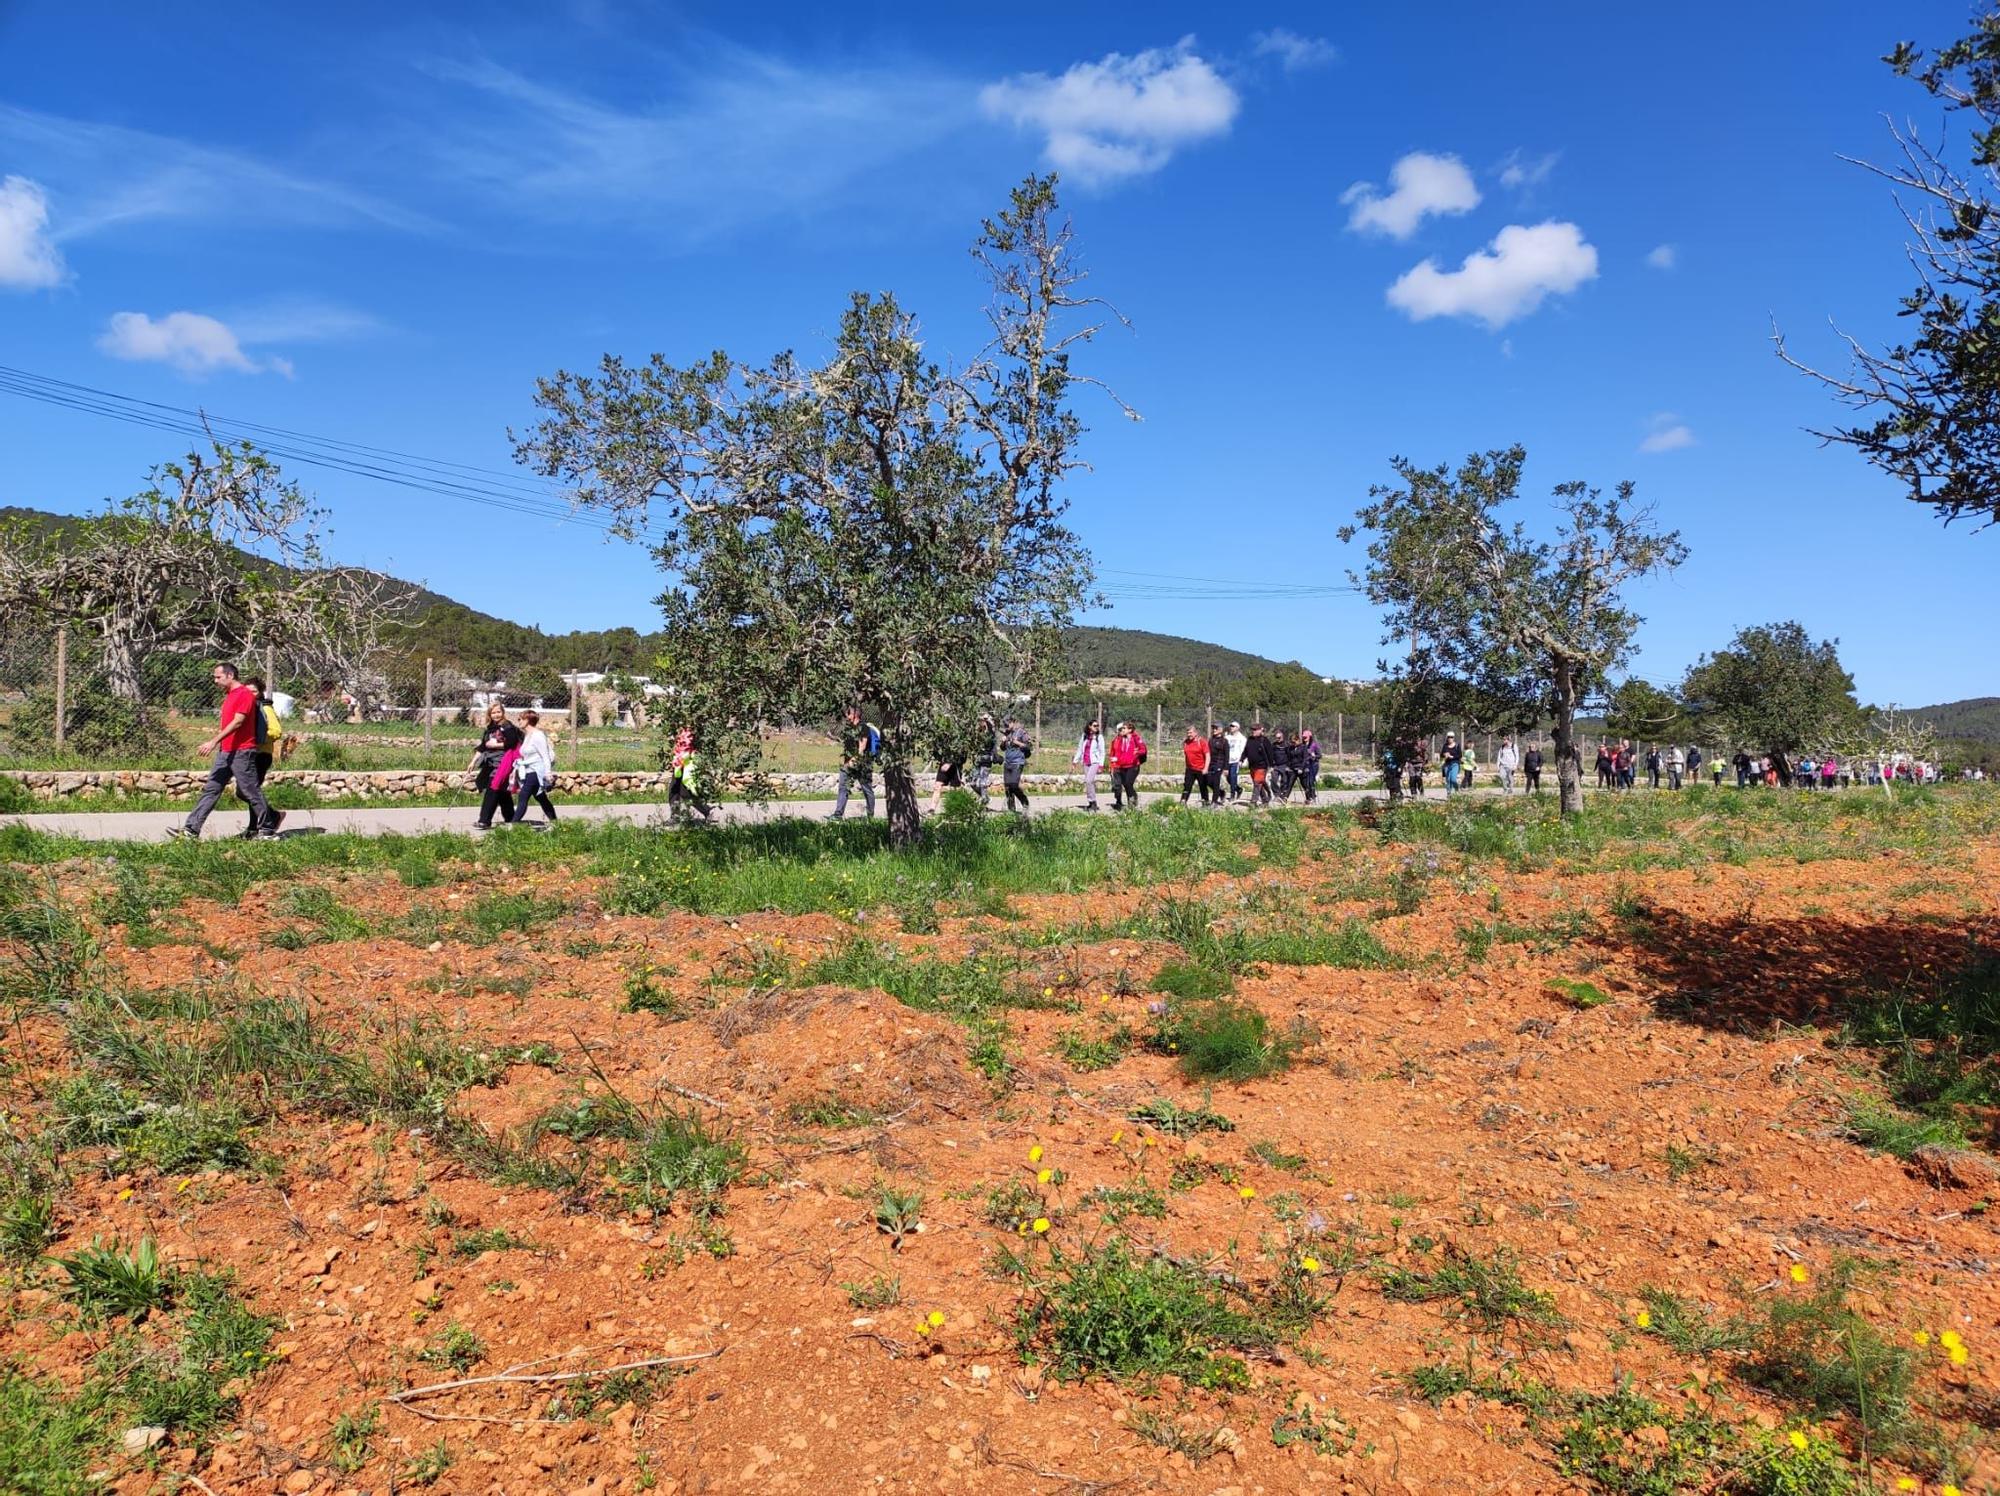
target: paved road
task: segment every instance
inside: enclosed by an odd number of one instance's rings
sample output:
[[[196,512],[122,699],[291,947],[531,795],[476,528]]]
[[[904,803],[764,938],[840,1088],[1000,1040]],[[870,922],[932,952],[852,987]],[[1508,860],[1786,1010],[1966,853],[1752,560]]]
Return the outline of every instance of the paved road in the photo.
[[[286,836],[332,833],[371,835],[469,831],[476,816],[471,802],[456,806],[428,807],[393,806],[288,810],[284,830]],[[134,811],[130,812],[17,814],[0,815],[0,825],[22,824],[45,832],[93,841],[163,841],[169,829],[184,823],[186,811]],[[753,822],[788,816],[819,820],[831,817],[833,800],[777,801],[764,806],[729,801],[718,807],[718,821]],[[622,820],[640,824],[667,824],[664,801],[621,804],[578,804],[558,807],[563,818],[584,821]],[[244,822],[243,810],[232,802],[217,808],[204,829],[206,838],[225,840],[237,834]],[[1034,815],[1078,807],[1080,798],[1067,794],[1034,796],[1030,802]],[[1351,803],[1372,792],[1357,790],[1321,790],[1318,804]],[[1176,795],[1143,794],[1144,806]],[[859,801],[849,803],[849,818],[861,815]],[[1247,800],[1232,813],[1246,813]],[[1440,793],[1430,796],[1434,803],[1443,801]]]

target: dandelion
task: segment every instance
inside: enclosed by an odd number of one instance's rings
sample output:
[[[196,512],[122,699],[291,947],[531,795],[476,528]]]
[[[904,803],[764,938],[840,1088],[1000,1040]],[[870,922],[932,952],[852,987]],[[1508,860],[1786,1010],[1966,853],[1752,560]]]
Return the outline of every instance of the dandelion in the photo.
[[[1920,1347],[1927,1346],[1931,1339],[1929,1332],[1921,1329],[1913,1332],[1913,1341]]]
[[[1938,1336],[1939,1344],[1948,1351],[1954,1350],[1962,1347],[1963,1342],[1957,1331],[1948,1329]]]
[[[1803,1263],[1793,1263],[1789,1270],[1789,1276],[1794,1283],[1804,1284],[1809,1280],[1809,1271]]]
[[[1652,1322],[1649,1310],[1642,1309],[1635,1315],[1635,1324],[1642,1330],[1650,1328]]]
[[[1053,996],[1053,987],[1044,987],[1042,995],[1045,999]]]
[[[1915,1491],[1919,1489],[1919,1484],[1913,1477],[1903,1476],[1896,1481],[1896,1490],[1901,1491]]]
[[[1254,1187],[1248,1186],[1244,1186],[1239,1191],[1239,1197],[1246,1202],[1254,1199],[1257,1193]]]
[[[1967,1364],[1969,1357],[1969,1353],[1966,1347],[1961,1345],[1948,1348],[1948,1356],[1953,1366],[1963,1366]]]
[[[1122,1129],[1114,1131],[1110,1138],[1110,1142],[1115,1145],[1121,1142],[1123,1136]]]
[[[176,1193],[183,1193],[190,1188],[194,1181],[192,1177],[188,1177],[181,1180],[176,1187]]]
[[[1809,1444],[1807,1436],[1803,1431],[1795,1429],[1789,1433],[1789,1441],[1794,1449],[1800,1452],[1806,1451]]]
[[[1038,1164],[1044,1155],[1044,1150],[1041,1145],[1037,1144],[1030,1147],[1027,1154],[1028,1162]]]
[[[928,1337],[932,1332],[932,1328],[927,1322],[919,1321],[915,1327],[916,1333],[922,1337]]]
[[[927,1316],[927,1324],[933,1328],[941,1328],[946,1322],[946,1317],[941,1311],[933,1310]]]
[[[1053,1171],[1047,1168],[1043,1168],[1037,1172],[1037,1183],[1045,1186],[1051,1182],[1053,1175]]]
[[[1047,1217],[1037,1217],[1032,1223],[1032,1229],[1035,1234],[1044,1234],[1049,1231],[1051,1224]]]
[[[1961,1496],[1961,1490],[1954,1484],[1945,1484],[1940,1489],[1940,1496]]]
[[[121,1202],[129,1199],[133,1196],[134,1192],[132,1188],[127,1188],[119,1192],[116,1198]]]
[[[1315,1257],[1308,1255],[1300,1259],[1300,1266],[1305,1272],[1315,1274],[1319,1272],[1321,1265]]]

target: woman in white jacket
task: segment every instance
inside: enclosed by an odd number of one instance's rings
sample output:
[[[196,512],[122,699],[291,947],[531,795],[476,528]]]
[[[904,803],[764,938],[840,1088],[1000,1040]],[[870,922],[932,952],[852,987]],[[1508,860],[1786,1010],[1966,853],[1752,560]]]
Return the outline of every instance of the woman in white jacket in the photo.
[[[558,817],[548,794],[554,782],[555,768],[552,744],[548,736],[539,726],[539,714],[533,710],[525,710],[518,716],[524,730],[516,766],[518,792],[514,823],[521,824],[531,797],[538,802],[548,823],[553,823]]]
[[[1097,777],[1106,762],[1106,746],[1096,721],[1087,722],[1072,760],[1073,765],[1081,766],[1086,797],[1083,808],[1093,812],[1099,809],[1097,797]]]

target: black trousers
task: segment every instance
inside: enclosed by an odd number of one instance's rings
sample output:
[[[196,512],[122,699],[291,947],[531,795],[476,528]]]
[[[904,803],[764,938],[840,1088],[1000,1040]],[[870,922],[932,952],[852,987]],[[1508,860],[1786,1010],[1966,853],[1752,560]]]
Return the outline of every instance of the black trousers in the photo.
[[[1007,808],[1013,809],[1017,800],[1022,814],[1030,810],[1029,801],[1021,784],[1021,769],[1007,770],[1004,775],[1004,782]]]
[[[1189,764],[1184,769],[1184,779],[1181,797],[1182,803],[1187,803],[1194,790],[1199,786],[1202,804],[1209,804],[1211,799],[1211,791],[1208,773],[1204,771],[1198,771]]]
[[[477,824],[483,828],[490,828],[497,809],[504,823],[511,823],[516,819],[512,797],[503,784],[496,787],[491,785],[484,791]]]
[[[1135,808],[1139,805],[1139,793],[1137,787],[1137,781],[1140,770],[1136,764],[1126,767],[1115,769],[1113,775],[1115,798],[1121,798],[1120,808],[1127,804]]]
[[[531,798],[539,804],[547,820],[553,822],[557,817],[556,811],[537,774],[528,771],[521,776],[521,783],[511,819],[520,820],[524,818]]]
[[[256,753],[254,762],[256,783],[261,790],[273,762],[273,756],[269,753]],[[257,811],[253,808],[250,812],[246,836],[253,835],[262,829]],[[248,800],[238,791],[238,798]]]
[[[1526,778],[1527,791],[1534,793],[1539,793],[1541,786],[1541,775],[1542,771],[1538,768],[1529,768],[1524,771]]]

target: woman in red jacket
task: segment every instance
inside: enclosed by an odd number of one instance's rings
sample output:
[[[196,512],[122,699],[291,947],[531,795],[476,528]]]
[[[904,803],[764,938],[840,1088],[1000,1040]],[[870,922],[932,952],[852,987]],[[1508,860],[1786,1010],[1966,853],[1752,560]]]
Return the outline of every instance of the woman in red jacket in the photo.
[[[1207,807],[1211,800],[1208,776],[1210,744],[1207,736],[1192,725],[1188,725],[1184,736],[1183,751],[1185,768],[1181,803],[1187,806],[1192,792],[1198,784],[1201,792],[1201,803]]]
[[[1148,753],[1143,739],[1131,722],[1123,722],[1109,747],[1109,763],[1113,772],[1114,809],[1137,808],[1139,803],[1137,784],[1138,772]]]

